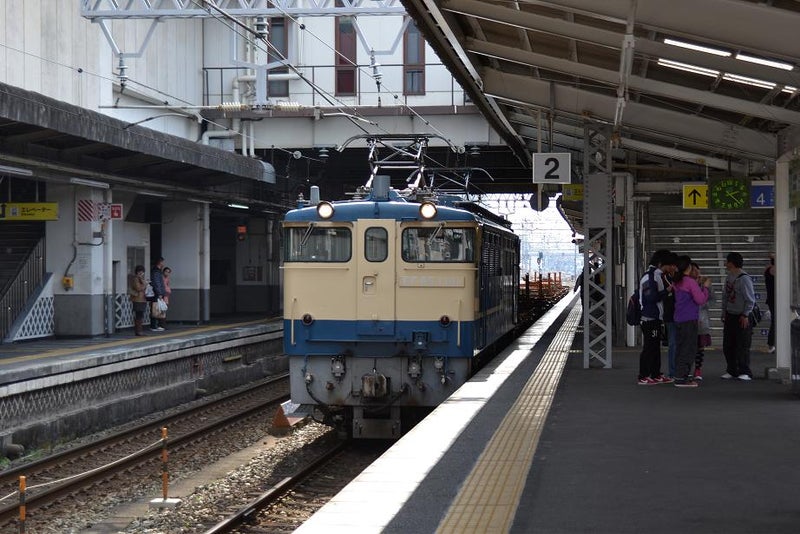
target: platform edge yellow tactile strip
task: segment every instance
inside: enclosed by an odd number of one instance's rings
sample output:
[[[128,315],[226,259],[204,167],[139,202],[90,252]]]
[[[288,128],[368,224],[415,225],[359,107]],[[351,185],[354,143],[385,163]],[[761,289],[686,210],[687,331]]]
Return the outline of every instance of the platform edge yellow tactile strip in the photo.
[[[566,319],[515,402],[501,422],[493,437],[487,444],[437,529],[437,534],[462,534],[466,532],[499,533],[508,532],[515,516],[543,427],[564,368],[575,333],[575,329],[580,315],[580,307],[575,307]]]

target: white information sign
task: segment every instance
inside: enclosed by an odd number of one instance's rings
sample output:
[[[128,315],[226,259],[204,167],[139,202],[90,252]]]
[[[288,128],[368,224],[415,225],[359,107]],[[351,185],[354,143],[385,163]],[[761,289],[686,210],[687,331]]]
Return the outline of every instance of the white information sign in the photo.
[[[533,183],[540,184],[571,184],[571,153],[533,153]]]

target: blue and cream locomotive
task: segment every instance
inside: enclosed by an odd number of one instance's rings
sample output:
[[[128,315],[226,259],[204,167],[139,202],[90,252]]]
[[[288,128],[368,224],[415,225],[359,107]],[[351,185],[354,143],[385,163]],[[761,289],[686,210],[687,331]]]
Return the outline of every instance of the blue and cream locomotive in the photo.
[[[373,183],[350,200],[332,203],[315,199],[286,214],[284,222],[284,349],[290,360],[291,401],[303,405],[313,405],[329,423],[343,424],[356,437],[397,437],[420,410],[440,404],[473,374],[480,353],[511,332],[516,325],[519,270],[519,238],[511,230],[508,221],[470,202],[437,202],[430,191],[416,190],[403,194],[390,188],[388,176],[376,176]]]

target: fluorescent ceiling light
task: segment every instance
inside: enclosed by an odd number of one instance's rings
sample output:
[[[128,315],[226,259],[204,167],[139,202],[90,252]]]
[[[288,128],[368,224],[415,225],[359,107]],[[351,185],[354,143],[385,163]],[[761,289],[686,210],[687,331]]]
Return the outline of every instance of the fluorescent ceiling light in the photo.
[[[24,176],[33,176],[33,170],[3,165],[0,165],[0,174],[12,174]]]
[[[137,191],[138,194],[148,196],[156,197],[165,198],[169,196],[168,194],[155,192],[143,191]]]
[[[737,53],[735,57],[736,59],[780,69],[790,71],[794,69],[794,65],[788,63],[765,59],[753,56],[750,56],[745,54]]]
[[[676,40],[675,39],[665,38],[663,42],[666,44],[711,54],[719,56],[728,57],[732,55],[731,52],[713,48]]]
[[[785,86],[782,90],[782,91],[790,94],[794,94],[797,90],[797,87],[789,86]]]
[[[75,177],[70,178],[70,183],[77,185],[81,185],[91,187],[103,189],[109,189],[109,184],[104,182]]]
[[[776,84],[772,82],[751,78],[733,74],[724,74],[723,77],[724,80],[731,81],[744,84],[763,88],[770,89],[774,88]]]
[[[204,204],[211,204],[211,202],[210,200],[206,200],[195,198],[190,197],[186,199],[192,202]]]
[[[249,207],[248,206],[234,203],[228,203],[227,206],[231,208],[242,209],[249,209]]]
[[[719,76],[720,72],[712,69],[709,69],[693,65],[660,58],[659,58],[657,63],[659,65],[675,69],[694,73],[711,77],[715,77]]]

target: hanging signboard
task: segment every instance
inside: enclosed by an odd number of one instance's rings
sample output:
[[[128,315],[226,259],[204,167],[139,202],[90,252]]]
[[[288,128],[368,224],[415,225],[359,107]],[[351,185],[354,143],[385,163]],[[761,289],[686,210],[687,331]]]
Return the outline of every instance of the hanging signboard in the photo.
[[[6,202],[0,204],[0,221],[39,221],[58,220],[58,202],[20,203]]]
[[[704,183],[686,183],[682,185],[683,193],[683,209],[708,209],[708,185]]]
[[[533,183],[540,184],[571,184],[571,153],[533,153]]]
[[[774,208],[775,204],[775,184],[771,181],[752,181],[750,189],[750,202],[751,208]]]

